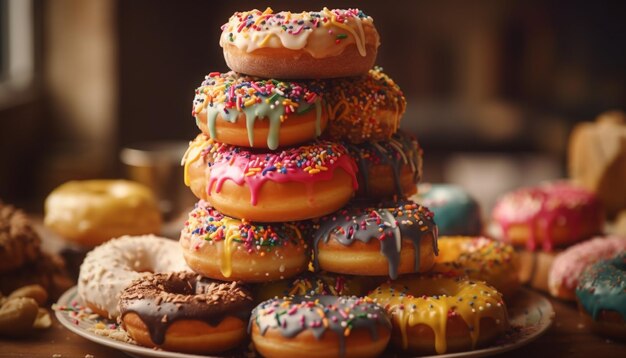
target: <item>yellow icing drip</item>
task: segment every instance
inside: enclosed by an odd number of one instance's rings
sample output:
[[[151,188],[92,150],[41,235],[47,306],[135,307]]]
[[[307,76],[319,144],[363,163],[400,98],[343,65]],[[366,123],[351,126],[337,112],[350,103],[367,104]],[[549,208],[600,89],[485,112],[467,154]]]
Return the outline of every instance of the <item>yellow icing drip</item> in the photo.
[[[439,276],[431,277],[415,276],[382,285],[372,292],[369,296],[384,307],[391,314],[395,326],[400,330],[403,348],[408,350],[410,338],[406,329],[420,324],[424,324],[433,330],[435,338],[435,349],[438,354],[446,353],[447,349],[446,328],[449,316],[459,315],[470,329],[470,337],[473,350],[480,336],[480,322],[482,318],[492,318],[502,329],[506,328],[507,320],[507,313],[500,293],[485,283]]]
[[[191,141],[187,150],[183,156],[181,163],[184,167],[184,182],[186,186],[190,186],[189,169],[190,163],[194,162],[200,158],[203,150],[213,144],[213,139],[207,140],[197,140]]]

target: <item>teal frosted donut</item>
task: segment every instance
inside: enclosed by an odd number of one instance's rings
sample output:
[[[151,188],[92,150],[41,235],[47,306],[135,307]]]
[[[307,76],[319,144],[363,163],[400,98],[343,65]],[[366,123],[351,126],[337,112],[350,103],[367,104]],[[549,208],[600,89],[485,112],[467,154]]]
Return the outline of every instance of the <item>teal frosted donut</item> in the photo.
[[[582,309],[591,316],[594,322],[593,328],[600,333],[616,338],[626,339],[626,252],[623,251],[612,259],[600,261],[586,269],[579,280],[579,284],[576,290],[577,299]]]
[[[454,236],[458,235],[469,236],[477,236],[481,234],[482,228],[480,208],[477,202],[462,188],[458,186],[449,184],[434,184],[427,183],[418,185],[418,193],[410,198],[421,205],[427,206],[434,213],[441,236]]]

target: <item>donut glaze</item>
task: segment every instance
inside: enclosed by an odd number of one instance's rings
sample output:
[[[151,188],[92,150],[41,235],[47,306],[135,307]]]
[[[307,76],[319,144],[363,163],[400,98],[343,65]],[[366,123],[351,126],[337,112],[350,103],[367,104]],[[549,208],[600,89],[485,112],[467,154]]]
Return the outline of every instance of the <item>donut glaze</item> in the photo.
[[[306,334],[312,334],[315,339],[309,347],[303,347],[302,356],[311,357],[337,356],[341,357],[350,356],[378,356],[385,348],[390,337],[391,324],[387,315],[382,308],[367,298],[326,296],[296,296],[289,298],[279,298],[266,301],[257,306],[252,312],[249,328],[252,334],[252,339],[257,349],[265,357],[288,356],[295,351],[285,351],[279,355],[267,350],[267,341],[274,340],[286,340],[283,346],[287,349],[295,349],[289,342],[300,339],[306,339]],[[369,347],[370,343],[374,343],[372,351],[357,353],[360,346],[364,345]],[[329,341],[335,346],[329,346],[325,341]],[[334,345],[333,339],[339,344]]]
[[[604,221],[604,214],[600,203],[595,195],[586,189],[574,186],[565,182],[556,182],[534,187],[522,188],[504,195],[497,203],[493,210],[492,217],[502,231],[501,237],[516,246],[524,242],[528,250],[533,251],[539,246],[545,251],[552,251],[554,247],[570,244],[585,239],[601,232]]]
[[[440,235],[445,236],[454,236],[458,235],[469,236],[479,236],[482,230],[482,226],[480,208],[477,202],[462,188],[458,186],[450,184],[435,184],[425,183],[419,185],[417,192],[419,193],[410,198],[418,203],[427,206],[436,216]]]
[[[344,206],[358,188],[356,164],[343,145],[326,141],[317,141],[307,145],[272,152],[266,151],[257,151],[215,142],[204,135],[199,135],[191,144],[183,159],[185,170],[185,184],[190,186],[196,196],[207,201],[225,215],[254,221],[269,222],[303,220],[330,213]]]
[[[200,87],[196,89],[192,113],[199,128],[206,134],[218,141],[233,145],[256,147],[266,147],[273,150],[281,146],[294,145],[314,139],[321,134],[326,125],[327,119],[321,104],[323,84],[317,81],[295,82],[256,78],[238,74],[231,71],[226,73],[213,72],[206,76]],[[296,123],[300,125],[286,134],[282,127],[304,119],[307,123]],[[248,134],[246,138],[239,136],[239,132]],[[233,126],[241,127],[240,131],[234,131]]]
[[[626,251],[626,237],[609,236],[611,237],[597,237],[572,246],[563,252],[557,255],[551,267],[548,278],[548,284],[551,295],[564,299],[575,300],[575,290],[578,285],[580,276],[585,268],[600,260],[612,258],[617,253]]]
[[[433,215],[427,208],[408,201],[396,202],[394,206],[387,206],[380,208],[349,207],[341,210],[331,215],[314,220],[313,246],[314,250],[314,267],[340,273],[368,275],[387,275],[394,280],[401,273],[422,272],[430,269],[434,263],[434,257],[437,253],[437,227],[433,219]],[[345,253],[352,257],[358,257],[360,253],[369,253],[363,245],[374,245],[379,247],[380,253],[385,258],[387,265],[384,272],[378,272],[374,266],[364,262],[360,267],[360,272],[353,272],[351,267],[341,271],[332,258],[325,259],[324,250],[334,251],[332,241],[341,244],[336,248],[349,250],[351,246],[361,248],[354,248]],[[408,262],[406,256],[400,252],[408,250],[408,245],[413,251],[412,262]],[[423,246],[430,252],[421,252]],[[423,257],[428,259],[422,262]]]
[[[358,165],[358,173],[359,189],[356,197],[367,200],[378,199],[391,200],[394,196],[404,197],[414,194],[417,190],[416,184],[420,180],[422,171],[422,150],[414,137],[403,131],[398,131],[388,140],[376,142],[371,141],[356,145],[344,142],[345,146]]]
[[[579,280],[579,284],[576,290],[576,294],[581,305],[593,318],[597,320],[602,310],[617,311],[626,322],[626,252],[622,251],[613,258],[606,260],[602,260],[585,269]]]

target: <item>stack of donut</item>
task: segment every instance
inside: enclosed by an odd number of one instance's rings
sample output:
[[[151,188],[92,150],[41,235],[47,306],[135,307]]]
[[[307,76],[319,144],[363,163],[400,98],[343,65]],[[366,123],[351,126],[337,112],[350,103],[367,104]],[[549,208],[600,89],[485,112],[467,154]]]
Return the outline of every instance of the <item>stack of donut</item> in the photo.
[[[408,198],[416,194],[422,168],[422,151],[414,137],[398,129],[407,104],[401,89],[374,63],[380,40],[372,18],[357,9],[275,13],[271,9],[236,12],[222,28],[221,44],[230,72],[210,72],[196,91],[191,110],[200,131],[183,157],[184,181],[199,199],[182,228],[179,244],[151,236],[116,238],[90,252],[82,266],[78,292],[92,311],[118,320],[138,345],[196,354],[219,354],[245,345],[249,336],[255,349],[264,357],[378,356],[390,345],[400,352],[421,354],[470,350],[491,343],[509,327],[503,295],[482,280],[507,281],[511,248],[478,238],[456,238],[445,261],[436,262],[438,231],[432,211]],[[510,292],[516,287],[501,285]]]

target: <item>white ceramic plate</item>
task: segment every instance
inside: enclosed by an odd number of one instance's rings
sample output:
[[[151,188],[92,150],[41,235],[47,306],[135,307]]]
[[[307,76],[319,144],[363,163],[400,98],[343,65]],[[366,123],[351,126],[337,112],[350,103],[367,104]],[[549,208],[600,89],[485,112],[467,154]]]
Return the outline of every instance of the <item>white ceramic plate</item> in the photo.
[[[432,356],[439,358],[468,357],[482,357],[506,352],[520,347],[533,341],[546,331],[552,323],[554,318],[554,310],[549,301],[541,295],[527,289],[521,289],[516,296],[516,301],[508,307],[511,324],[514,328],[507,336],[491,347],[472,351]],[[97,322],[87,317],[77,318],[73,317],[71,311],[55,310],[56,317],[67,329],[93,342],[120,350],[132,356],[183,358],[190,358],[209,357],[204,356],[156,350],[129,343],[122,342],[108,337],[96,334],[90,329]],[[75,286],[63,294],[56,305],[71,307],[80,303]]]

